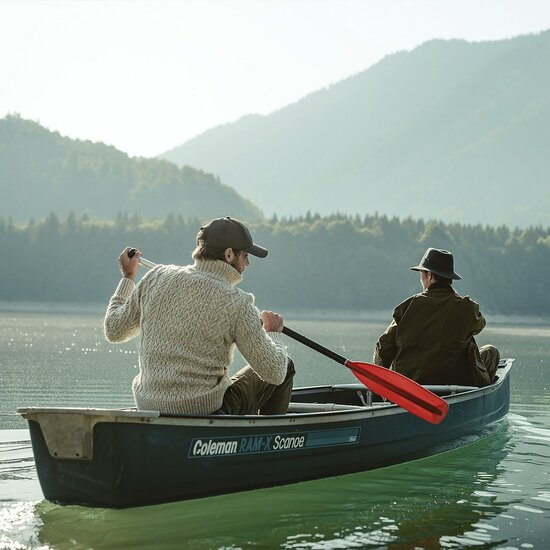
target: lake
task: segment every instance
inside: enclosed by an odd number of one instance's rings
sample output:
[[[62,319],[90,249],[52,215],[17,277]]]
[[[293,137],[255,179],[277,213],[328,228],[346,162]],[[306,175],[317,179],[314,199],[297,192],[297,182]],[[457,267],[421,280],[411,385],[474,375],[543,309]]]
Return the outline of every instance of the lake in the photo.
[[[111,510],[55,505],[44,500],[38,483],[26,423],[14,412],[18,406],[47,406],[132,407],[131,381],[137,371],[136,342],[116,346],[103,341],[101,308],[58,307],[0,304],[0,549],[117,549],[121,548],[252,549],[451,548],[548,549],[550,545],[550,320],[494,317],[478,339],[478,344],[494,343],[504,356],[516,358],[512,375],[511,411],[501,430],[473,444],[434,457],[369,472],[231,495],[124,510]],[[287,314],[285,324],[351,359],[371,361],[374,342],[389,320],[389,313],[314,313]],[[286,339],[297,368],[296,386],[357,381],[348,370],[290,339]],[[242,365],[242,358],[236,357],[234,370]]]

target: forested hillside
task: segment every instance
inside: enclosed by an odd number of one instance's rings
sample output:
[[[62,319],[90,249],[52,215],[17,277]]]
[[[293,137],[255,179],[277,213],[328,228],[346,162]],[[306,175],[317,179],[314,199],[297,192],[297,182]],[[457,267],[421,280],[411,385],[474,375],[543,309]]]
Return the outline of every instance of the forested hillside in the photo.
[[[389,310],[408,295],[420,290],[418,274],[407,269],[417,264],[427,246],[446,248],[454,252],[456,269],[464,279],[455,283],[458,293],[472,295],[481,305],[484,311],[496,313],[546,315],[550,309],[550,294],[547,289],[547,279],[550,272],[550,230],[539,228],[519,230],[420,221],[374,216],[357,217],[337,216],[322,217],[310,215],[298,218],[265,220],[250,225],[255,241],[267,247],[270,252],[266,259],[252,258],[240,287],[255,293],[259,308],[281,310],[322,309]],[[72,215],[63,220],[52,213],[47,219],[20,227],[0,218],[0,301],[107,302],[119,279],[117,256],[126,245],[138,246],[147,258],[164,263],[187,264],[195,244],[195,236],[201,221],[174,216],[155,222],[143,222],[139,218],[119,215],[115,222],[99,222]]]
[[[478,43],[434,40],[411,51],[392,54],[367,70],[306,97],[268,116],[250,115],[234,123],[214,128],[162,156],[179,164],[188,164],[220,175],[223,181],[254,201],[268,215],[300,215],[309,210],[327,214],[338,211],[353,214],[375,213],[465,223],[505,224],[511,226],[550,225],[550,156],[547,149],[550,142],[550,32],[493,42]]]
[[[157,217],[164,218],[170,213],[207,218],[229,214],[246,219],[258,219],[262,214],[255,206],[213,176],[189,167],[179,167],[162,159],[131,158],[113,147],[98,143],[68,139],[35,123],[13,115],[0,120],[0,216],[26,222],[32,218],[43,218],[53,211],[65,217],[70,211],[98,218],[114,218],[119,211],[134,213],[149,219]]]

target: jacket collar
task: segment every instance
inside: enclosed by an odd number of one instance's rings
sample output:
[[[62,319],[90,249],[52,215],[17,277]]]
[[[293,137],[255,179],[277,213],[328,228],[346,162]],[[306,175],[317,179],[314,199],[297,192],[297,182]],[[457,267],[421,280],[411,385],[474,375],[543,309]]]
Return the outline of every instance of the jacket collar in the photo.
[[[445,294],[449,293],[453,294],[457,294],[455,290],[451,285],[434,283],[427,289],[423,291],[423,294]]]
[[[443,289],[452,290],[454,291],[453,287],[449,284],[439,282],[435,282],[428,288],[431,290]]]

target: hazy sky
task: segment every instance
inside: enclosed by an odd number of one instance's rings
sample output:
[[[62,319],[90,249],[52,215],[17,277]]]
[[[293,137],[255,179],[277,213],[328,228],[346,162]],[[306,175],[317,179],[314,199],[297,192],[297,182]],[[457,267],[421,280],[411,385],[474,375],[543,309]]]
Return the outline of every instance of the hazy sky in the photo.
[[[307,94],[363,70],[392,52],[412,48],[432,38],[463,38],[469,40],[491,40],[550,29],[550,0],[246,0],[52,1],[0,0],[0,118],[15,111],[69,137],[106,142],[132,155],[153,156],[178,145],[213,126],[238,119],[248,113],[266,114],[297,100]]]

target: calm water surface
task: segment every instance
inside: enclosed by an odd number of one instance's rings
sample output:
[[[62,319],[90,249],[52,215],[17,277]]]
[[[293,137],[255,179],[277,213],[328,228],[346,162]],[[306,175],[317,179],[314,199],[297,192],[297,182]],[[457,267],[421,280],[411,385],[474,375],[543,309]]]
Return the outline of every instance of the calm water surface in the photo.
[[[499,432],[466,447],[422,460],[365,473],[231,495],[125,510],[111,510],[55,505],[44,500],[37,479],[26,423],[14,413],[17,407],[35,405],[122,407],[134,405],[129,385],[137,370],[136,343],[114,346],[103,341],[100,310],[58,312],[0,309],[0,549],[103,549],[136,548],[233,549],[461,548],[550,549],[550,361],[548,357],[550,330],[547,320],[497,318],[482,334],[477,343],[495,343],[504,356],[517,358],[513,371],[511,412]],[[386,324],[386,317],[377,314],[358,316],[332,314],[313,318],[302,315],[287,316],[288,325],[352,359],[370,361],[375,340]],[[288,339],[288,346],[297,366],[296,385],[355,382],[345,368]],[[235,368],[243,363],[237,356]]]

